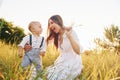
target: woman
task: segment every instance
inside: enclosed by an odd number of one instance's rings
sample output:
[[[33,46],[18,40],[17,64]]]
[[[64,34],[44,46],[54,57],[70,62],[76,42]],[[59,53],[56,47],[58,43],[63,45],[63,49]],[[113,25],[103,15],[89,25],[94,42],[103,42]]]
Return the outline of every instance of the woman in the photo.
[[[61,53],[52,66],[48,67],[47,70],[47,79],[50,80],[73,80],[81,73],[82,67],[82,60],[80,55],[81,51],[81,47],[79,43],[79,40],[76,34],[72,29],[68,29],[64,27],[63,22],[61,16],[57,15],[53,15],[53,17],[52,15],[48,21],[48,32],[49,34],[47,38],[47,42],[49,42],[49,40],[53,39],[54,43],[54,44],[61,52]]]

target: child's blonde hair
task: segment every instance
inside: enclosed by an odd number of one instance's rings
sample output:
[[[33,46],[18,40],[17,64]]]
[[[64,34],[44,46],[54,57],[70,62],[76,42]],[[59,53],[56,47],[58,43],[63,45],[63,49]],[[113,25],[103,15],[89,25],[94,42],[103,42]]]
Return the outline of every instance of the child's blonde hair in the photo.
[[[36,24],[39,23],[40,25],[42,24],[38,21],[31,21],[28,26],[28,28],[31,32],[31,27]]]

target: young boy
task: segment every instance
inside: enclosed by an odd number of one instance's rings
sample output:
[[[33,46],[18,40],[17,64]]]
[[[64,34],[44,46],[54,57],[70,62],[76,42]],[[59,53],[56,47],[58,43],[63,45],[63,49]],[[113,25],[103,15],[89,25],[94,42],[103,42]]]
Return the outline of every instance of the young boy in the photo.
[[[41,70],[42,64],[42,60],[40,59],[40,55],[44,55],[46,51],[46,43],[44,39],[44,37],[40,36],[41,32],[42,32],[42,28],[40,22],[36,21],[31,21],[33,22],[30,22],[28,27],[30,31],[32,34],[33,35],[28,35],[24,37],[20,44],[17,46],[19,46],[19,50],[18,55],[20,57],[22,57],[25,44],[29,44],[33,47],[32,48],[30,51],[26,51],[23,58],[21,65],[23,69],[24,69],[32,63],[32,65],[33,63],[36,69],[36,73],[37,73]]]

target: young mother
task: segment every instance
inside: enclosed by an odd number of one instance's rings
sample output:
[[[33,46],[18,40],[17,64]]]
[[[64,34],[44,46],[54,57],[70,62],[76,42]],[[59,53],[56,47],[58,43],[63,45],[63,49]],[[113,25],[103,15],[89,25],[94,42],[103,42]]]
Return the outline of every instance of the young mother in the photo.
[[[47,39],[47,43],[49,43],[49,40],[53,39],[54,43],[55,46],[59,49],[61,53],[57,59],[55,60],[54,64],[48,67],[47,70],[47,80],[73,80],[81,73],[82,67],[82,61],[80,53],[81,53],[81,47],[79,43],[79,40],[74,30],[72,29],[65,28],[64,23],[63,25],[63,21],[60,15],[54,15],[50,17],[48,21],[48,34],[49,32]]]
[[[73,80],[81,73],[82,67],[82,60],[80,55],[81,51],[81,47],[79,43],[79,40],[74,30],[70,29],[71,30],[67,30],[64,25],[61,16],[57,15],[53,15],[53,17],[52,15],[48,21],[48,26],[49,36],[47,38],[47,42],[52,39],[54,39],[54,44],[61,52],[61,53],[52,66],[48,67],[47,72],[47,76],[48,80]]]

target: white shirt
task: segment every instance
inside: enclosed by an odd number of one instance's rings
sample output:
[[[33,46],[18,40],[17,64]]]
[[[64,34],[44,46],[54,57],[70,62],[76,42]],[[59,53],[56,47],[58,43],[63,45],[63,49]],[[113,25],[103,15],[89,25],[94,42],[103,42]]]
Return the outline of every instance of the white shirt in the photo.
[[[33,35],[32,36],[32,48],[40,48],[40,47],[42,40],[42,36],[36,37]],[[26,35],[18,46],[21,46],[23,49],[25,45],[27,42],[29,45],[30,41],[30,35],[27,35],[27,37]],[[46,43],[44,38],[43,45],[41,47],[41,51],[46,51]]]

